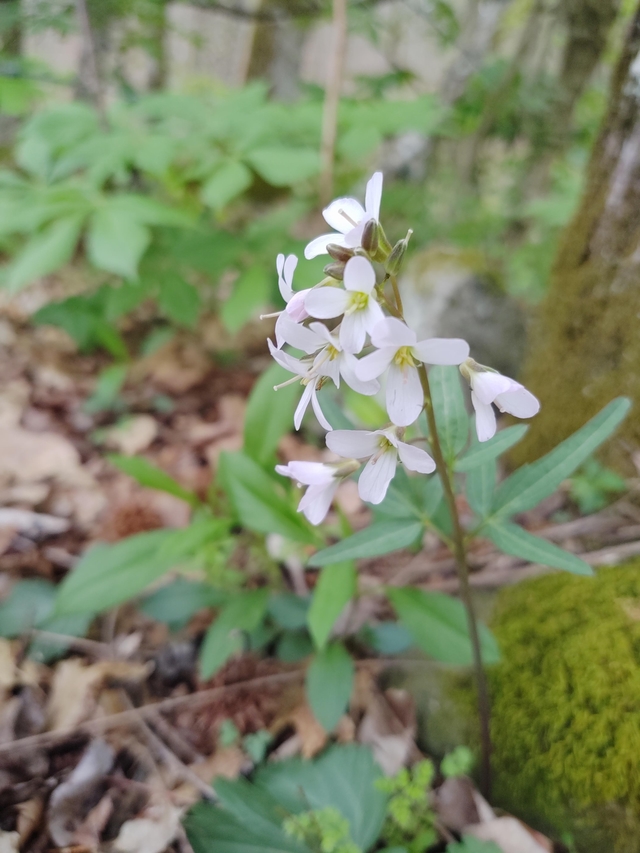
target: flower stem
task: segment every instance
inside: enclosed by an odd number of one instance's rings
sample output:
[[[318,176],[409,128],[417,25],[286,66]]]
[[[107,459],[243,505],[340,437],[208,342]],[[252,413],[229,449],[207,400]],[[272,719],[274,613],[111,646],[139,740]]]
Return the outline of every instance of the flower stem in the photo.
[[[478,707],[481,737],[481,788],[485,797],[490,797],[491,781],[491,762],[490,707],[488,689],[482,658],[478,626],[472,599],[466,555],[465,534],[461,524],[454,493],[451,473],[444,456],[438,433],[427,371],[422,363],[418,368],[425,401],[425,409],[431,440],[431,447],[437,470],[443,485],[444,493],[452,519],[453,529],[453,550],[460,587],[460,593],[466,611],[472,650],[474,671],[478,692]]]
[[[401,316],[404,314],[403,305],[400,294],[397,278],[395,275],[391,275],[390,278],[392,286],[397,309]]]

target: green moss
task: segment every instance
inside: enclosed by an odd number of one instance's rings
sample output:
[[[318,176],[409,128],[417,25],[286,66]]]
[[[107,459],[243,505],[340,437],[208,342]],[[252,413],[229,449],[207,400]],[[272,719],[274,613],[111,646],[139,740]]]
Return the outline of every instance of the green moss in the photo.
[[[622,567],[601,570],[594,579],[560,574],[548,575],[505,590],[500,594],[493,623],[505,660],[490,672],[493,703],[492,731],[494,740],[495,802],[530,820],[574,833],[580,850],[640,853],[640,561]]]

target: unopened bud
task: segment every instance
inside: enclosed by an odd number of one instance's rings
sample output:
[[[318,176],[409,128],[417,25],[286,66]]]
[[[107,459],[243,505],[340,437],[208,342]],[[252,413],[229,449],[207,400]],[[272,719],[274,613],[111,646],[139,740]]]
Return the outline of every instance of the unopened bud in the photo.
[[[374,260],[380,262],[384,262],[388,257],[392,249],[392,247],[388,239],[380,222],[377,222],[378,228],[377,234],[378,238],[378,246]]]
[[[353,257],[355,253],[353,249],[341,246],[337,244],[331,243],[326,246],[329,255],[335,260],[339,262],[345,263]]]
[[[345,263],[335,262],[326,265],[323,270],[324,274],[329,276],[339,281],[342,281],[344,276]]]
[[[389,275],[397,275],[402,266],[407,249],[409,240],[413,232],[410,228],[405,238],[397,242],[391,251],[391,252],[386,263],[386,270]]]
[[[376,220],[371,219],[366,222],[362,233],[361,244],[362,248],[372,257],[376,254],[378,247],[378,224]]]

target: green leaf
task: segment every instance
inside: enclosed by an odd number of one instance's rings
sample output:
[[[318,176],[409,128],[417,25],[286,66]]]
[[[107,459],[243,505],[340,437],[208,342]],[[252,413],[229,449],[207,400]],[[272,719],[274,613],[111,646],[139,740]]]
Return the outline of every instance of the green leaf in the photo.
[[[155,466],[143,457],[131,457],[115,454],[108,454],[106,459],[117,468],[133,478],[143,486],[165,492],[183,500],[193,507],[200,506],[201,502],[195,493],[184,488],[168,474]]]
[[[238,331],[251,319],[256,318],[261,308],[268,304],[271,290],[271,278],[263,264],[256,264],[241,274],[235,283],[231,294],[223,303],[220,313],[223,324],[232,335]]]
[[[241,524],[248,529],[263,533],[279,533],[289,539],[306,543],[317,543],[317,535],[306,521],[281,494],[279,486],[255,461],[242,452],[223,452],[220,457],[218,468],[218,478],[232,505]]]
[[[129,365],[125,363],[111,365],[100,372],[93,394],[86,400],[83,407],[85,411],[91,414],[106,411],[115,407],[127,377]]]
[[[208,679],[218,671],[230,657],[243,648],[243,632],[250,632],[257,628],[264,616],[268,601],[268,589],[261,589],[239,593],[228,601],[208,630],[203,643],[200,656],[200,671],[202,679]]]
[[[491,540],[499,549],[508,554],[519,557],[535,563],[539,563],[581,575],[593,575],[593,569],[581,559],[550,542],[534,535],[515,524],[500,520],[493,520],[482,528],[482,534]]]
[[[293,423],[293,415],[300,392],[300,387],[293,383],[274,392],[274,386],[290,378],[290,373],[274,362],[258,380],[253,388],[247,404],[244,429],[244,451],[253,459],[261,465],[265,465],[270,462],[282,437],[291,431]]]
[[[293,593],[286,592],[278,594],[272,596],[269,601],[269,612],[271,616],[281,628],[292,631],[305,628],[307,623],[307,615],[309,610],[310,598],[297,595]]]
[[[200,194],[202,201],[216,211],[220,211],[247,189],[252,184],[252,175],[250,170],[242,163],[235,161],[226,161],[219,166],[214,173],[203,185]]]
[[[405,518],[386,521],[376,521],[364,530],[360,531],[333,545],[314,554],[310,560],[309,565],[318,567],[346,560],[378,556],[406,547],[415,543],[423,529],[423,524],[419,521]]]
[[[522,467],[509,477],[498,489],[493,509],[496,515],[508,516],[530,509],[555,491],[565,479],[589,457],[597,447],[605,441],[615,430],[629,411],[632,402],[627,398],[621,397],[614,400],[584,426],[545,456],[533,463]]]
[[[6,282],[9,289],[16,290],[40,277],[55,271],[67,263],[72,257],[82,229],[84,215],[73,214],[56,221],[28,240],[9,267]]]
[[[348,561],[327,566],[323,569],[314,589],[312,601],[308,613],[307,623],[316,648],[323,649],[328,639],[334,624],[346,605],[357,592],[357,575],[352,561]]]
[[[247,157],[248,161],[261,177],[274,186],[292,186],[317,174],[320,169],[320,160],[317,150],[313,148],[275,146],[258,149],[250,153]]]
[[[37,579],[27,579],[15,583],[11,589],[9,596],[0,604],[0,636],[8,638],[15,638],[42,624],[51,614],[56,593],[54,585],[48,581]]]
[[[433,402],[435,416],[443,452],[448,462],[452,464],[456,456],[465,446],[468,439],[469,427],[469,418],[466,410],[461,383],[461,378],[458,368],[454,366],[434,366],[429,369],[429,381]]]
[[[433,658],[444,663],[462,665],[471,665],[473,659],[465,609],[460,601],[441,593],[423,591],[413,588],[395,588],[387,587],[387,595],[396,612],[401,623],[407,628],[417,646]],[[479,624],[482,655],[485,664],[496,663],[500,656],[496,641],[485,625]]]
[[[87,242],[87,253],[92,264],[97,268],[120,275],[128,279],[136,279],[138,274],[138,265],[151,240],[151,231],[138,218],[112,204],[105,204],[94,212],[90,218]]]
[[[482,443],[477,442],[468,450],[466,454],[456,461],[455,471],[467,472],[484,463],[496,458],[520,441],[528,431],[529,426],[525,424],[518,424],[501,430],[490,440]]]
[[[502,848],[498,846],[492,841],[486,841],[478,839],[470,835],[466,835],[461,842],[453,842],[449,844],[446,849],[446,853],[502,853]]]
[[[489,458],[469,471],[466,478],[466,493],[469,504],[475,513],[481,518],[487,517],[491,509],[495,490],[497,471],[497,460]]]
[[[170,583],[154,591],[143,600],[140,606],[140,611],[150,618],[168,625],[173,629],[184,627],[190,618],[198,611],[206,607],[220,607],[226,600],[227,594],[205,583],[193,582],[180,577]]]
[[[217,806],[206,803],[199,803],[190,811],[185,819],[185,830],[194,853],[297,853],[301,850],[308,851],[307,847],[302,847],[292,838],[281,831],[281,839],[275,842],[270,836],[266,838],[260,833],[253,833],[232,815]]]
[[[331,733],[347,709],[352,692],[355,668],[351,657],[343,645],[337,642],[329,645],[316,655],[308,669],[306,679],[306,692],[312,710],[316,718],[327,732]]]
[[[313,643],[306,631],[286,631],[280,638],[277,644],[276,651],[276,655],[278,659],[286,663],[292,663],[300,661],[312,654],[314,650]]]
[[[374,508],[374,515],[397,518],[432,519],[442,501],[443,495],[442,483],[439,477],[409,476],[403,468],[399,468],[388,489],[387,494],[383,502]]]
[[[201,306],[200,295],[197,288],[185,281],[178,273],[164,274],[159,281],[158,304],[160,309],[166,317],[176,323],[193,328],[197,322]]]
[[[68,616],[46,619],[37,626],[41,630],[67,637],[85,637],[94,617],[93,613],[81,613]],[[71,646],[70,642],[64,639],[57,639],[36,635],[35,639],[30,643],[28,651],[29,657],[40,662],[47,663],[65,654]]]
[[[220,778],[216,781],[215,785],[222,807],[232,814],[237,821],[250,832],[261,838],[262,842],[269,842],[275,847],[284,843],[283,850],[300,850],[300,843],[290,837],[288,845],[286,841],[287,837],[281,826],[283,818],[282,810],[279,804],[268,791],[254,785],[244,778],[233,780]]]

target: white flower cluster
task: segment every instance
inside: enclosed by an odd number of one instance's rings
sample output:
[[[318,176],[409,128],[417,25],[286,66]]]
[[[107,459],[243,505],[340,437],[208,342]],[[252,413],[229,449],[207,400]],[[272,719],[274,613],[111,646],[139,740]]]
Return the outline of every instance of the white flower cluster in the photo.
[[[406,239],[391,250],[379,222],[383,177],[378,171],[367,184],[364,209],[356,199],[338,198],[322,212],[326,222],[337,232],[316,238],[307,245],[304,256],[309,259],[328,252],[335,261],[324,269],[328,276],[315,287],[302,291],[293,290],[293,277],[299,259],[294,255],[278,255],[277,266],[280,292],[287,306],[276,316],[275,343],[268,341],[272,357],[305,387],[293,419],[297,430],[310,403],[321,427],[327,430],[326,446],[345,461],[332,464],[299,461],[277,466],[276,471],[308,487],[298,507],[312,523],[319,524],[327,514],[339,483],[367,461],[357,483],[361,499],[374,504],[383,501],[399,460],[409,471],[433,473],[436,463],[426,451],[403,441],[405,429],[416,421],[424,407],[424,392],[420,376],[421,365],[458,365],[470,384],[479,441],[486,441],[496,433],[496,418],[492,405],[523,419],[535,415],[540,407],[537,399],[520,384],[469,359],[469,345],[462,339],[433,339],[421,341],[402,319],[392,316],[384,296],[384,285],[394,265],[400,262],[406,248]],[[329,379],[339,388],[341,380],[361,395],[375,395],[380,389],[379,378],[386,374],[386,404],[390,425],[376,431],[334,430],[321,409],[317,393]],[[305,353],[298,359],[282,349],[286,344]],[[371,351],[359,358],[369,338]],[[320,321],[333,321],[331,327]]]

